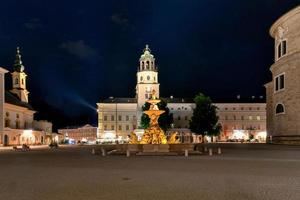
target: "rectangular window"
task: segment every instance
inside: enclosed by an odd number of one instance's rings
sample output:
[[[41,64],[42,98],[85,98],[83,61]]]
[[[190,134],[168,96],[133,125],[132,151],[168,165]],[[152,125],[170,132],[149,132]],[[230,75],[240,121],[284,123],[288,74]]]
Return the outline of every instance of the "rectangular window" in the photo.
[[[104,130],[107,130],[107,125],[104,125]]]
[[[260,121],[261,119],[261,117],[259,116],[257,116],[257,120]]]
[[[134,129],[136,129],[136,125],[134,123],[133,128]]]
[[[279,89],[283,89],[284,87],[284,75],[280,75],[282,76],[279,76],[279,87],[280,85]]]
[[[129,129],[129,125],[126,125],[126,131],[130,130]]]
[[[285,87],[285,79],[284,74],[281,74],[275,77],[275,91],[283,90]]]
[[[278,60],[281,56],[281,42],[278,46],[278,51],[277,49],[278,56]]]
[[[277,47],[277,59],[281,58],[282,56],[286,55],[287,51],[287,42],[288,41],[285,40],[281,41]]]
[[[287,43],[285,39],[283,42],[282,40],[282,56],[286,54],[286,49],[287,51],[286,45]]]
[[[107,116],[105,115],[104,117],[104,121],[107,121]]]
[[[114,115],[111,116],[111,121],[114,121]]]
[[[122,116],[120,114],[118,117],[118,121],[122,121]]]
[[[115,128],[113,124],[111,127],[111,130],[115,130],[113,129]]]
[[[120,131],[122,130],[122,126],[120,124],[118,127],[119,132]]]
[[[126,117],[126,121],[129,121],[129,116],[127,115]]]

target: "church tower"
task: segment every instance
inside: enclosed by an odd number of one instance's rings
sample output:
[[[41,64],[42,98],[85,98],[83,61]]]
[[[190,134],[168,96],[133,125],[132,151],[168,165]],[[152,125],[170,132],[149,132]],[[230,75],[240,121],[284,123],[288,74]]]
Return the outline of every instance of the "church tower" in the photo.
[[[28,95],[29,93],[26,88],[26,78],[27,76],[25,72],[24,71],[24,67],[22,63],[21,56],[20,52],[19,47],[17,47],[16,54],[15,62],[13,66],[14,70],[12,74],[12,88],[11,92],[17,95],[22,102],[24,102],[28,103]]]
[[[159,99],[159,90],[158,75],[157,68],[155,64],[155,59],[153,55],[152,56],[151,51],[148,45],[147,44],[139,60],[139,65],[137,74],[137,78],[136,95],[138,107],[138,119],[137,117],[138,121],[143,113],[141,113],[142,107],[149,98],[151,98],[151,94],[152,90],[156,90],[156,95]]]

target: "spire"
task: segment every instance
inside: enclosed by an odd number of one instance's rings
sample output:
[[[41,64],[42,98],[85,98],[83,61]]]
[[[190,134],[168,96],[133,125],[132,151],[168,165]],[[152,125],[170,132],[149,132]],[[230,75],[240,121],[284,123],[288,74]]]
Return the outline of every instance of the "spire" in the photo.
[[[16,56],[15,61],[13,67],[14,67],[14,71],[21,72],[25,71],[24,70],[24,66],[22,64],[21,56],[20,52],[20,48],[18,47],[17,47],[16,52]]]

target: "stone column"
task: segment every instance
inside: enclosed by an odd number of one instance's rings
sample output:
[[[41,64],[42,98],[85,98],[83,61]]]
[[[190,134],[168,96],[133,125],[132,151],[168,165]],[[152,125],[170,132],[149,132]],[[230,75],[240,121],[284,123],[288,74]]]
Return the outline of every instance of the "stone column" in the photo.
[[[0,144],[3,144],[4,130],[4,110],[5,94],[5,73],[9,72],[0,66],[0,135],[1,141],[0,139]]]

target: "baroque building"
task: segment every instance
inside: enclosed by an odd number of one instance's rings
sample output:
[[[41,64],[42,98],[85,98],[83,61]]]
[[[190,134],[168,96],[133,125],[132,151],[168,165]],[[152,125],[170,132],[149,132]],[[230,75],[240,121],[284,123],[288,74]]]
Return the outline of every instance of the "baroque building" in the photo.
[[[45,143],[45,138],[47,131],[41,127],[44,127],[40,124],[45,122],[34,121],[34,113],[36,112],[31,106],[28,101],[29,100],[28,95],[29,93],[26,86],[26,77],[25,68],[22,62],[21,56],[19,47],[17,48],[15,61],[13,67],[13,72],[11,73],[12,79],[12,90],[6,92],[4,85],[4,79],[5,77],[3,72],[7,73],[9,71],[2,69],[1,82],[0,86],[1,86],[0,90],[1,96],[1,100],[0,118],[1,116],[0,131],[1,135],[0,144],[5,145],[3,146],[11,145],[30,144],[28,145],[37,144],[41,144]],[[52,123],[48,122],[48,131],[53,131],[49,130],[49,126],[52,129]]]
[[[66,141],[70,144],[85,143],[92,144],[96,143],[97,137],[97,127],[95,127],[89,124],[86,124],[86,125],[78,127],[67,127],[62,129],[58,129],[58,133],[62,135],[63,139]]]
[[[103,100],[97,103],[98,111],[98,127],[97,138],[103,141],[117,140],[126,140],[131,131],[135,131],[138,136],[142,136],[143,130],[138,129],[142,113],[142,107],[151,96],[151,91],[155,89],[158,99],[160,96],[160,85],[158,79],[158,70],[156,66],[155,58],[147,44],[139,60],[139,65],[136,76],[137,78],[136,93],[135,98],[117,98],[111,97]],[[254,98],[246,99],[237,98],[230,101],[216,102],[215,104],[219,109],[218,113],[223,129],[221,140],[230,139],[248,139],[250,134],[258,139],[265,140],[266,132],[266,105],[263,98]],[[163,98],[167,103],[167,105],[173,115],[174,123],[171,130],[167,131],[167,135],[171,131],[178,131],[181,141],[186,142],[198,142],[199,138],[194,135],[189,129],[189,122],[193,114],[193,110],[195,106],[193,99],[181,98],[175,98],[171,96],[167,98]]]
[[[282,16],[271,26],[270,33],[271,37],[274,38],[274,53],[275,51],[274,62],[270,68],[272,75],[272,81],[271,81],[265,85],[267,97],[267,130],[270,142],[277,143],[300,143],[300,102],[299,104],[300,96],[300,17],[300,5]]]

